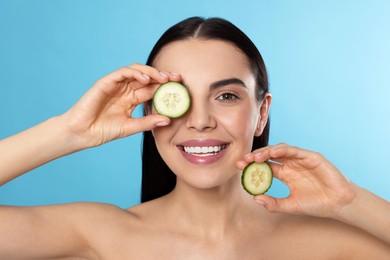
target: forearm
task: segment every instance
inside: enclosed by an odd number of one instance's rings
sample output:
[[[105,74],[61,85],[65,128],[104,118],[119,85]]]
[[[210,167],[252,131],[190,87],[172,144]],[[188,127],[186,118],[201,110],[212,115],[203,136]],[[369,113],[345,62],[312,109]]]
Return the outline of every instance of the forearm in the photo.
[[[357,195],[351,204],[347,206],[342,210],[337,218],[339,220],[346,223],[359,228],[373,235],[382,240],[390,245],[390,203],[387,201],[364,189],[360,187],[356,186]]]
[[[54,117],[42,123],[20,133],[0,141],[0,186],[24,173],[62,156],[80,150],[74,143],[70,134],[68,133],[67,128],[61,117]]]

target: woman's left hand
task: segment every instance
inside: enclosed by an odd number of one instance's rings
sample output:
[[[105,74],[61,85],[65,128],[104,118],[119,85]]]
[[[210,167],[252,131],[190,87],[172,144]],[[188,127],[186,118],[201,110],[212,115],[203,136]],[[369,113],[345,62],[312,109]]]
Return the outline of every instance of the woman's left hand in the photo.
[[[238,168],[242,170],[249,163],[254,161],[259,162],[270,160],[269,163],[273,171],[273,175],[287,185],[290,190],[290,195],[285,198],[275,198],[264,194],[253,197],[257,202],[263,205],[271,212],[280,212],[296,214],[302,214],[320,217],[326,217],[337,218],[340,211],[352,202],[356,196],[356,186],[351,182],[332,164],[321,154],[283,144],[273,146],[269,146],[256,150],[251,153],[246,155],[243,160],[237,162]]]

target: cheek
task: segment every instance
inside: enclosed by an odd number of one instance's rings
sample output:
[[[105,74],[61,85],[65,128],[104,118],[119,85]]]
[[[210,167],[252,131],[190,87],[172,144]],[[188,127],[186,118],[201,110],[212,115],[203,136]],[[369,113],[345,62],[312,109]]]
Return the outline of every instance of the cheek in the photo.
[[[218,121],[223,125],[225,129],[229,132],[236,138],[242,139],[246,141],[252,140],[255,133],[256,128],[257,124],[257,119],[258,117],[253,108],[249,107],[244,107],[241,109],[227,110],[219,117]]]
[[[160,155],[163,159],[165,161],[170,158],[165,158],[167,157],[163,155],[170,155],[168,154],[170,153],[165,151],[167,146],[163,144],[166,144],[171,139],[170,136],[171,136],[167,130],[163,128],[157,128],[159,129],[154,129],[152,132],[154,137],[157,150]]]
[[[167,143],[170,144],[178,131],[178,129],[180,126],[180,121],[178,120],[172,119],[170,125],[162,127],[158,127],[152,130],[153,135],[156,143],[156,145],[159,151],[164,148]]]
[[[171,133],[170,135],[169,127],[163,127],[159,128],[156,128],[153,130],[152,131],[154,137],[157,145],[160,143],[165,142],[170,139]]]

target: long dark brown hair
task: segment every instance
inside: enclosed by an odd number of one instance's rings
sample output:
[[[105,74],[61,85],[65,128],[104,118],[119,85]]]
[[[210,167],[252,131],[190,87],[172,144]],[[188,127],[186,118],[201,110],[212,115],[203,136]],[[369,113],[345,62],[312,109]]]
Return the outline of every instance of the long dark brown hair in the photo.
[[[241,50],[246,56],[256,80],[256,98],[260,101],[268,91],[268,78],[265,65],[261,55],[254,43],[238,28],[229,21],[219,18],[210,18],[192,17],[178,23],[167,30],[156,43],[149,56],[146,64],[152,66],[157,55],[163,47],[172,42],[190,38],[207,39],[213,39],[225,41],[231,43]],[[142,175],[141,202],[145,202],[160,197],[169,193],[174,189],[176,182],[176,177],[163,160],[157,150],[154,138],[151,131],[145,131],[143,137],[142,164]],[[268,120],[262,135],[253,139],[252,150],[267,146],[269,137],[270,121]]]

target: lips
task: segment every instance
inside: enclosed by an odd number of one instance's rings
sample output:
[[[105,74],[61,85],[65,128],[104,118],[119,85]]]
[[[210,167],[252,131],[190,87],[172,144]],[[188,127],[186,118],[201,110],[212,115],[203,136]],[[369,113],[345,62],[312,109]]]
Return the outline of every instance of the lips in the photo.
[[[177,146],[185,159],[194,164],[199,164],[201,165],[214,163],[215,162],[222,158],[226,151],[229,145],[230,144],[219,140],[207,139],[203,139],[201,140],[191,140],[181,143]]]

